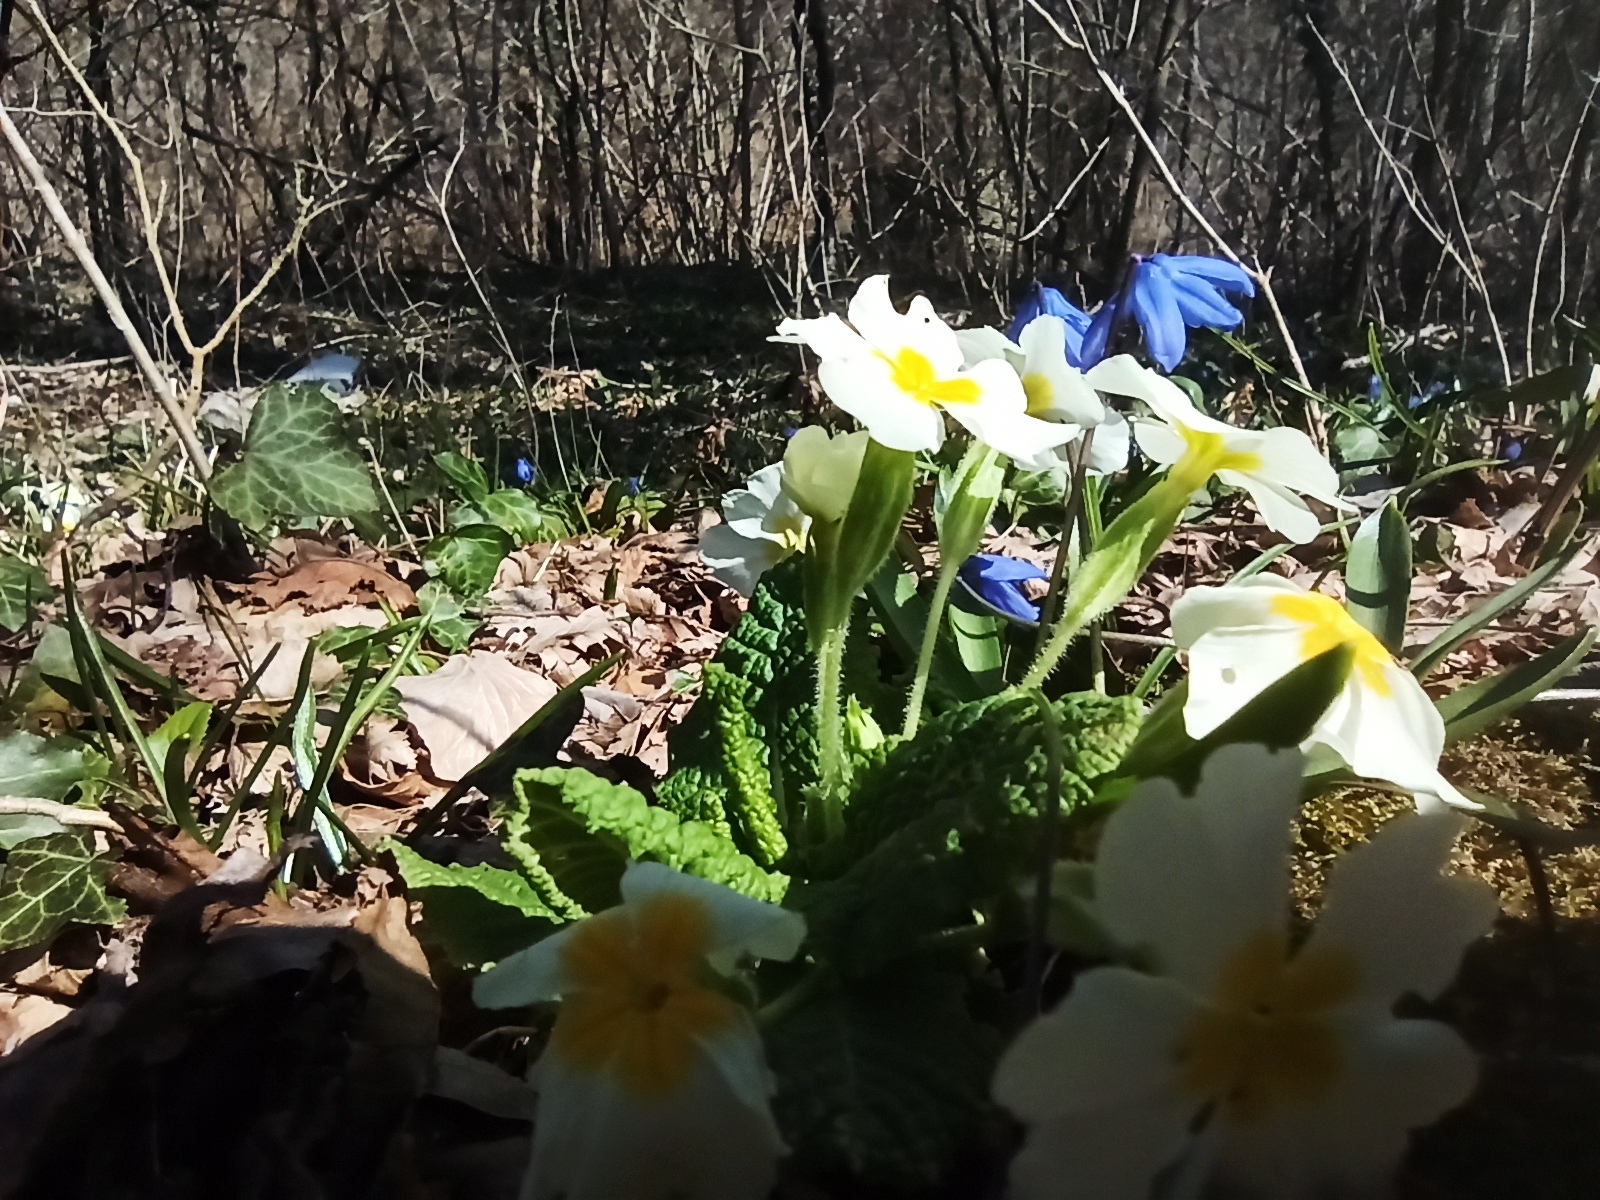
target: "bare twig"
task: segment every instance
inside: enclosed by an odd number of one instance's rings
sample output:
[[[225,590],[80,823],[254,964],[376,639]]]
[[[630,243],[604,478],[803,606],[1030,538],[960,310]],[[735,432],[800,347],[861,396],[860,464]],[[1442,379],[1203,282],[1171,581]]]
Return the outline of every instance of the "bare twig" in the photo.
[[[168,378],[158,366],[134,325],[115,290],[91,252],[81,232],[68,214],[57,192],[13,120],[7,107],[0,102],[0,130],[44,203],[52,221],[90,281],[113,323],[128,345],[134,359],[154,392],[198,479],[207,484],[211,476],[211,465]]]
[[[0,815],[27,815],[47,817],[64,826],[93,828],[111,832],[122,832],[122,827],[109,813],[35,798],[0,797]]]
[[[1250,274],[1259,287],[1273,317],[1297,378],[1308,394],[1314,390],[1273,288],[1268,270],[1246,263],[1189,197],[1121,88],[1105,69],[1091,46],[1075,4],[1071,9],[1080,34],[1078,39],[1071,38],[1051,14],[1036,0],[1028,0],[1029,6],[1044,18],[1063,43],[1084,54],[1102,87],[1128,120],[1173,197],[1225,257]],[[1313,395],[1304,396],[1310,434],[1321,449],[1327,449],[1326,419]]]

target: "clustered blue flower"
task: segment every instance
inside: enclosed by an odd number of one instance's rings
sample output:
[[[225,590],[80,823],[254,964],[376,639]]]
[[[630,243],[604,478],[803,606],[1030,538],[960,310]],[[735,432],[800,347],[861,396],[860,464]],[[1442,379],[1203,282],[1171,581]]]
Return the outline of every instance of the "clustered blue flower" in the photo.
[[[1081,351],[1084,338],[1092,322],[1090,315],[1070,302],[1059,290],[1035,282],[1019,307],[1009,333],[1013,343],[1019,339],[1023,329],[1038,317],[1046,315],[1060,318],[1066,324],[1066,347],[1069,364],[1081,370],[1093,365],[1082,361]]]
[[[1151,355],[1165,370],[1174,371],[1186,353],[1188,328],[1235,329],[1244,322],[1244,314],[1232,299],[1255,296],[1255,284],[1249,273],[1235,263],[1209,256],[1157,254],[1149,257],[1135,256],[1120,290],[1091,317],[1055,289],[1036,284],[1020,306],[1010,334],[1014,341],[1028,322],[1043,314],[1060,317],[1068,326],[1068,362],[1084,371],[1105,359],[1121,329],[1130,318],[1138,322]]]

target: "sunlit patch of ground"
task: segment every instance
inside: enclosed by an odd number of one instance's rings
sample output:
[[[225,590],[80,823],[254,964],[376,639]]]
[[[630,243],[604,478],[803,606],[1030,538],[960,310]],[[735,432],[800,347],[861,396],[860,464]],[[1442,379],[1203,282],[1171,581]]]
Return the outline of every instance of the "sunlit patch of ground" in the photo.
[[[1492,935],[1469,950],[1457,981],[1434,1005],[1415,1005],[1415,1014],[1443,1018],[1464,1035],[1481,1057],[1479,1083],[1471,1100],[1416,1138],[1397,1191],[1406,1200],[1552,1200],[1600,1195],[1600,849],[1590,847],[1542,857],[1554,923],[1541,921],[1528,865],[1515,841],[1481,824],[1468,831],[1457,854],[1458,867],[1487,880],[1500,893],[1505,915]],[[1600,825],[1600,807],[1588,783],[1594,772],[1587,732],[1594,714],[1568,714],[1565,721],[1511,724],[1445,752],[1442,769],[1457,784],[1514,801],[1541,820],[1563,828]],[[1368,789],[1347,789],[1307,804],[1298,833],[1295,889],[1303,913],[1313,909],[1332,858],[1410,807],[1408,799]]]
[[[1540,732],[1514,722],[1445,751],[1440,768],[1458,786],[1513,801],[1542,822],[1563,829],[1600,825],[1600,807],[1589,786],[1590,763],[1586,747],[1552,750]],[[1412,807],[1409,797],[1367,788],[1343,788],[1319,797],[1305,805],[1297,833],[1294,895],[1303,913],[1313,911],[1324,884],[1327,868],[1340,853],[1368,839],[1380,825]],[[1528,864],[1515,840],[1486,825],[1474,824],[1463,838],[1457,857],[1458,867],[1488,881],[1500,895],[1507,916],[1532,917],[1537,906]],[[1600,912],[1600,847],[1586,847],[1563,853],[1545,853],[1542,858],[1554,913],[1559,917],[1586,918]]]

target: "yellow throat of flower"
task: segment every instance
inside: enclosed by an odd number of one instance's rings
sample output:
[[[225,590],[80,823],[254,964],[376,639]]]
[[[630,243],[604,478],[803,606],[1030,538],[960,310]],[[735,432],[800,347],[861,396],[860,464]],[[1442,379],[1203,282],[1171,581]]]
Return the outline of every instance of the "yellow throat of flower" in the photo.
[[[1330,597],[1316,593],[1285,594],[1272,599],[1272,611],[1302,627],[1300,659],[1304,662],[1340,645],[1351,646],[1354,657],[1353,668],[1365,687],[1386,698],[1393,693],[1386,671],[1393,661],[1386,649],[1371,632],[1357,623],[1344,606]]]
[[[1260,457],[1253,453],[1229,451],[1224,434],[1199,430],[1180,424],[1171,426],[1182,438],[1187,446],[1182,458],[1171,468],[1170,477],[1183,480],[1190,491],[1196,491],[1205,486],[1218,471],[1229,470],[1250,473],[1260,470],[1262,463]]]
[[[968,377],[939,378],[932,362],[919,351],[906,347],[900,350],[895,357],[882,356],[892,369],[893,381],[896,388],[918,402],[932,408],[939,408],[955,405],[977,404],[981,397],[981,389],[976,381]]]
[[[1054,404],[1054,390],[1048,378],[1041,373],[1027,373],[1022,376],[1022,382],[1027,401],[1027,410],[1028,415],[1043,419],[1052,411]]]
[[[692,897],[665,892],[637,904],[608,910],[582,923],[562,949],[563,963],[570,981],[548,1047],[573,1069],[608,1073],[625,1089],[644,1098],[661,1098],[678,1092],[692,1076],[700,1040],[726,1032],[741,1020],[738,1004],[708,985],[711,920],[704,903]]]
[[[1236,1125],[1253,1125],[1290,1104],[1310,1104],[1326,1096],[1338,1079],[1343,1065],[1337,1034],[1329,1018],[1333,1009],[1353,995],[1359,978],[1355,962],[1345,953],[1327,950],[1289,956],[1283,935],[1267,932],[1246,941],[1221,965],[1212,1004],[1192,1020],[1179,1039],[1176,1054],[1181,1090],[1194,1101],[1218,1104],[1220,1118]]]

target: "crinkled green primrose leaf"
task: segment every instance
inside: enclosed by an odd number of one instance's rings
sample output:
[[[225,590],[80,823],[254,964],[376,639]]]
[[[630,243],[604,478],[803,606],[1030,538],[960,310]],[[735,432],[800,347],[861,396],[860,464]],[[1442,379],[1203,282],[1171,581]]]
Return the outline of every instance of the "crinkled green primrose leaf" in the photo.
[[[547,768],[519,771],[513,787],[514,799],[498,808],[504,818],[503,843],[541,900],[565,919],[576,919],[618,904],[620,879],[629,860],[653,860],[765,901],[780,903],[788,887],[788,877],[763,870],[730,840],[705,823],[681,819],[664,808],[651,806],[639,792],[579,769]]]
[[[496,961],[536,941],[557,926],[563,919],[548,907],[520,873],[486,864],[439,864],[425,858],[398,841],[390,840],[383,847],[396,858],[410,896],[423,903],[423,939],[437,943],[454,964],[465,967]]]

